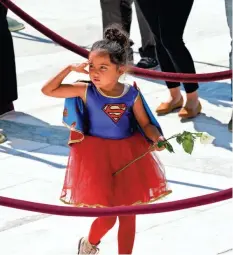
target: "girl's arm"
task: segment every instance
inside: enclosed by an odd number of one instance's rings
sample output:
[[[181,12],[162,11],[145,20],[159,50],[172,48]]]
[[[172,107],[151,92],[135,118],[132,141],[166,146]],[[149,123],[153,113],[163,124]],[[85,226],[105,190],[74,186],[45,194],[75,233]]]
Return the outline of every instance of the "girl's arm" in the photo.
[[[80,65],[70,65],[65,68],[61,71],[54,77],[47,82],[43,87],[42,89],[42,93],[48,96],[60,98],[66,98],[80,96],[82,97],[86,88],[86,84],[82,82],[78,82],[73,84],[62,84],[62,82],[68,74],[72,71],[89,74],[88,73],[84,68],[88,65],[88,63],[84,63]]]
[[[133,109],[134,115],[137,121],[143,130],[146,136],[156,144],[157,144],[159,140],[163,140],[163,139],[162,135],[155,126],[151,124],[148,116],[143,105],[142,101],[140,96],[138,96],[134,104]],[[162,150],[165,148],[158,148],[157,146],[156,150]]]

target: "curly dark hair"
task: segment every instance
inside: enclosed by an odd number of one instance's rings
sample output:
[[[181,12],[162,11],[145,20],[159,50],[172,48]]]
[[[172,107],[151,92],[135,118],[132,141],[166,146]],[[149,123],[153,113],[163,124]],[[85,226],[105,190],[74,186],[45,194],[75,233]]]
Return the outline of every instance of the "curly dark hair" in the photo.
[[[91,51],[95,51],[97,50],[108,53],[110,58],[110,59],[112,63],[118,65],[118,66],[122,65],[126,65],[128,61],[128,49],[130,44],[129,39],[129,35],[117,24],[113,24],[105,29],[104,34],[104,39],[96,42],[92,45]]]

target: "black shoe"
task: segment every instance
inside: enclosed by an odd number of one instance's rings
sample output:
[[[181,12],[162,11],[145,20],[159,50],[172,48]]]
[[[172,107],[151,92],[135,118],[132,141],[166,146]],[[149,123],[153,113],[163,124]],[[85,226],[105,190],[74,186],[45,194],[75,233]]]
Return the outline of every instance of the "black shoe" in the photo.
[[[0,109],[0,117],[2,117],[6,114],[14,110],[14,106],[13,103],[11,103],[6,105]]]
[[[159,65],[157,59],[146,57],[142,57],[140,61],[137,63],[136,67],[147,69],[156,68],[158,68]]]

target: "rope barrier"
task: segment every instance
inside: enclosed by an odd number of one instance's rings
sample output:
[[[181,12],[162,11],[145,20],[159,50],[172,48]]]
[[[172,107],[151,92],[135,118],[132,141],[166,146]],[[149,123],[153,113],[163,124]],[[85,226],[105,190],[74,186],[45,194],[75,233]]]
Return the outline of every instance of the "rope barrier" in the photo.
[[[212,81],[230,79],[232,76],[232,72],[231,70],[212,73],[198,74],[192,74],[161,72],[151,70],[147,70],[135,67],[132,67],[129,72],[130,73],[141,77],[145,77],[154,79],[177,82],[193,83],[196,82],[208,82]],[[16,5],[9,0],[0,0],[1,4],[2,3],[13,12],[26,22],[46,36],[55,42],[67,49],[87,59],[89,51],[80,47],[57,34],[36,20],[21,9]]]
[[[209,204],[218,202],[232,198],[232,188],[210,194],[175,201],[156,204],[148,205],[123,206],[121,207],[99,208],[81,208],[65,206],[60,206],[38,203],[15,199],[0,196],[0,205],[3,206],[17,209],[43,213],[48,214],[67,216],[92,217],[109,216],[116,216],[136,214],[147,214],[168,212],[190,208]]]

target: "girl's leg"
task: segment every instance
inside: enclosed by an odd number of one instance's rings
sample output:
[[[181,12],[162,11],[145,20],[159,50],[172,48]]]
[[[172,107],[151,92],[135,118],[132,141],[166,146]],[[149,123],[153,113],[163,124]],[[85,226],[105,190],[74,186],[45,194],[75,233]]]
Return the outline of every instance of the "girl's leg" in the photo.
[[[136,230],[136,216],[119,216],[119,221],[118,240],[118,250],[119,254],[132,254],[135,236]]]
[[[99,217],[93,222],[89,233],[88,240],[92,245],[97,245],[105,234],[115,225],[117,217]]]

